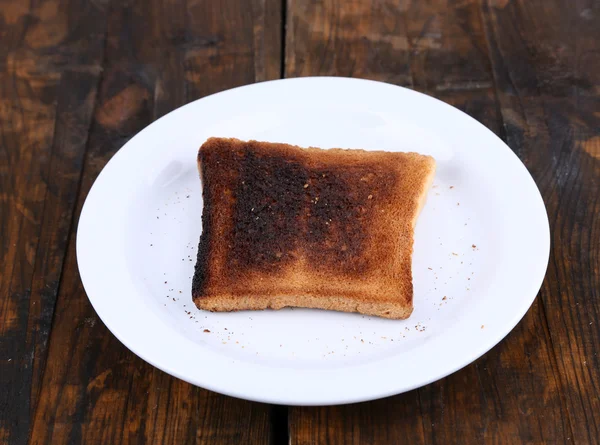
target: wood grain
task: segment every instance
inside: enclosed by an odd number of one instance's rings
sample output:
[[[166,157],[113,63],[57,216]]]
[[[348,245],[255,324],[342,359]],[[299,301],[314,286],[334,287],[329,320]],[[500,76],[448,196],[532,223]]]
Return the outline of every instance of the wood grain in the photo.
[[[122,0],[0,0],[0,444],[286,443],[299,444],[413,443],[417,444],[600,443],[600,218],[600,6],[594,0],[314,0]],[[183,103],[232,87],[277,78],[281,76],[331,75],[370,78],[413,88],[444,100],[473,116],[505,140],[530,170],[544,197],[551,225],[552,249],[548,272],[537,301],[509,336],[480,360],[449,377],[409,393],[377,401],[338,407],[275,407],[224,397],[177,380],[137,358],[116,340],[98,318],[85,295],[77,270],[74,242],[78,215],[93,181],[113,154],[139,130]]]
[[[398,443],[415,444],[428,443],[427,439],[430,435],[431,426],[427,425],[417,391],[412,391],[395,397],[358,404],[328,407],[290,407],[289,424],[290,444],[306,445],[319,444],[392,444]]]
[[[597,320],[600,313],[600,217],[600,161],[597,148],[600,135],[600,116],[597,111],[600,104],[600,55],[598,51],[600,10],[597,3],[581,1],[523,1],[501,2],[486,1],[483,10],[500,107],[505,125],[506,139],[530,170],[543,195],[551,225],[552,249],[547,275],[538,300],[543,307],[558,369],[558,376],[570,421],[573,443],[587,444],[600,442],[600,325]]]
[[[68,4],[71,13],[78,16],[78,23],[72,22],[58,0],[24,6],[22,2],[7,2],[0,9],[0,231],[0,375],[0,443],[26,443],[31,415],[36,406],[46,354],[46,349],[77,192],[100,71],[107,9],[101,4],[82,5],[74,1]]]
[[[537,301],[517,328],[498,346],[474,364],[438,382],[407,394],[375,402],[340,408],[292,408],[290,414],[291,443],[389,443],[389,434],[412,443],[565,443],[573,437],[558,365],[550,338],[544,302]],[[310,4],[290,2],[286,55],[286,76],[330,74],[365,77],[408,86],[437,97],[465,111],[504,138],[511,131],[506,125],[506,114],[497,100],[496,82],[497,68],[490,56],[488,27],[482,16],[489,12],[477,1],[439,1],[425,2],[359,2],[342,5],[334,0]],[[523,142],[508,138],[508,143],[519,155],[528,149]],[[543,158],[544,148],[537,147],[538,157]]]
[[[0,299],[0,443],[78,443],[266,443],[271,440],[270,407],[213,394],[166,375],[131,354],[106,330],[89,304],[78,275],[75,256],[75,230],[77,218],[90,185],[108,160],[130,137],[158,117],[191,100],[229,87],[280,77],[281,3],[269,0],[255,0],[248,9],[245,2],[165,1],[85,2],[50,0],[29,5],[13,2],[2,8],[0,62],[1,206],[2,220],[0,290],[9,297]],[[43,361],[48,343],[48,361]]]

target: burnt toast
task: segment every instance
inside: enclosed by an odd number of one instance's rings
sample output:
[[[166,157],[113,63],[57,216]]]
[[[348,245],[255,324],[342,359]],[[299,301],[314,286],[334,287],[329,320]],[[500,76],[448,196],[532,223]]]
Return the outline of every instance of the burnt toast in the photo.
[[[204,207],[202,217],[202,228],[192,286],[192,298],[198,308],[213,311],[255,310],[269,308],[277,309],[288,306],[327,309],[401,319],[409,317],[413,309],[412,260],[414,226],[435,172],[435,162],[432,157],[411,153],[336,149],[302,148],[286,144],[219,138],[211,138],[204,143],[198,152],[198,165],[202,182]]]

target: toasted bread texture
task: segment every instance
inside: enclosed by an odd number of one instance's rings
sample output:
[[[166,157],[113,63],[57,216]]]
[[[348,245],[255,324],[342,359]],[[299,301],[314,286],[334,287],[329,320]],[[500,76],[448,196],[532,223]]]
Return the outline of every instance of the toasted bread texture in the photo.
[[[255,310],[291,306],[353,312],[397,319],[408,318],[413,310],[413,292],[411,266],[414,226],[435,173],[435,161],[431,157],[412,153],[335,149],[303,148],[285,144],[218,138],[210,138],[199,149],[198,162],[203,189],[202,228],[192,289],[192,297],[198,308],[213,311]]]

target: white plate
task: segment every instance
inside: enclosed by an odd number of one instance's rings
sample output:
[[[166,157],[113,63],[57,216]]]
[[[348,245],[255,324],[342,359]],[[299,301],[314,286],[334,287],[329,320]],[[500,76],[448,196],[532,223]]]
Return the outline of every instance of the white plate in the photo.
[[[404,392],[442,378],[472,362],[498,343],[526,313],[541,286],[549,256],[549,228],[545,208],[538,190],[523,164],[499,138],[472,118],[445,103],[407,89],[373,81],[339,78],[304,78],[261,83],[223,92],[194,102],[176,110],[150,125],[127,143],[106,166],[91,189],[82,212],[77,237],[77,255],[81,276],[90,301],[107,327],[134,353],[166,372],[201,387],[245,399],[291,405],[339,404],[373,399]],[[209,136],[225,136],[315,146],[414,151],[435,156],[438,172],[417,226],[413,263],[415,311],[407,321],[396,321],[358,315],[304,309],[216,314],[197,310],[191,300],[191,283],[201,225],[202,197],[195,159],[199,147]]]

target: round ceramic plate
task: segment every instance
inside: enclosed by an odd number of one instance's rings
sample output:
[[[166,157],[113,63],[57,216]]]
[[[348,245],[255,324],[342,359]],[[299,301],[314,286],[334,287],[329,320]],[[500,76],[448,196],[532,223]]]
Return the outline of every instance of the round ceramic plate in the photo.
[[[261,83],[226,91],[188,104],[161,118],[134,137],[109,162],[92,187],[81,215],[77,239],[77,256],[83,284],[96,312],[115,336],[140,357],[168,373],[198,386],[245,399],[289,405],[339,404],[374,399],[407,391],[441,378],[471,363],[499,342],[518,323],[532,303],[542,283],[549,256],[549,225],[541,195],[525,167],[503,142],[477,121],[447,104],[411,90],[372,81],[341,78],[302,78]],[[336,147],[419,152],[436,158],[437,174],[416,228],[413,262],[414,312],[408,320],[389,320],[355,314],[291,308],[276,311],[213,313],[197,310],[191,300],[191,284],[201,226],[202,198],[196,163],[197,149],[210,136],[235,137],[326,148]]]

